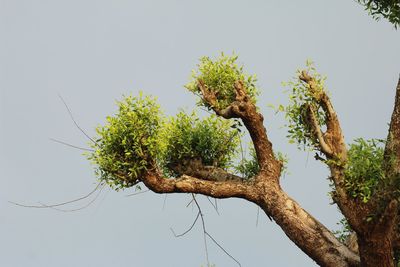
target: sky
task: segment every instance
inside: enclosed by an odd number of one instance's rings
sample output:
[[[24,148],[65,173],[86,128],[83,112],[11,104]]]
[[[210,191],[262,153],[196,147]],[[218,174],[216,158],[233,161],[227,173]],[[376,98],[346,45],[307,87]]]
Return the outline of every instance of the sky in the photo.
[[[115,192],[106,187],[99,193],[72,205],[57,207],[66,210],[89,206],[79,211],[64,212],[53,209],[25,208],[13,205],[9,201],[30,205],[59,203],[84,196],[95,188],[97,180],[92,167],[79,150],[51,141],[52,138],[87,148],[88,140],[75,126],[60,98],[64,99],[80,127],[93,137],[95,127],[116,111],[115,101],[128,94],[136,95],[140,90],[156,96],[166,114],[173,115],[182,107],[191,110],[197,99],[183,88],[201,56],[217,56],[221,51],[238,54],[248,73],[256,73],[261,94],[258,103],[265,116],[265,125],[275,149],[289,155],[289,173],[282,180],[282,187],[307,210],[330,229],[338,230],[337,223],[341,217],[335,206],[330,205],[327,169],[306,152],[301,152],[287,142],[283,118],[274,114],[268,105],[288,102],[281,82],[290,80],[307,59],[312,59],[320,73],[327,75],[327,84],[348,144],[357,137],[385,138],[392,109],[395,88],[400,71],[400,33],[384,20],[376,22],[355,1],[347,0],[268,1],[264,0],[212,0],[116,1],[0,0],[0,266],[18,267],[27,266],[122,266],[166,266],[170,267],[205,266],[206,260],[201,224],[197,224],[185,237],[175,238],[170,229],[178,233],[186,230],[195,219],[196,211],[189,205],[190,195],[158,195],[151,192],[130,196],[135,189]],[[207,230],[243,267],[266,266],[317,266],[288,239],[280,228],[257,210],[255,205],[239,199],[218,200],[219,216],[205,197],[199,197],[205,216]],[[209,261],[218,267],[238,265],[215,245],[208,241]]]

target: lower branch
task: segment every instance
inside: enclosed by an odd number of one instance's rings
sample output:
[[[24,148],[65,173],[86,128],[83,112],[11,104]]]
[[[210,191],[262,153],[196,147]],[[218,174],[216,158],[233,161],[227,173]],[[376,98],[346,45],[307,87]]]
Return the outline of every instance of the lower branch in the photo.
[[[271,215],[276,222],[290,239],[303,251],[318,264],[322,266],[342,267],[359,266],[360,260],[357,254],[352,251],[338,240],[330,231],[317,220],[308,213],[295,201],[279,188],[269,188],[268,191],[260,205],[264,211]]]
[[[222,182],[202,180],[188,175],[184,175],[179,178],[164,178],[157,170],[152,172],[148,172],[142,179],[142,182],[151,190],[157,193],[192,193],[201,194],[217,198],[229,198],[233,197],[246,199],[252,202],[256,202],[258,195],[254,185],[235,181],[226,181]]]

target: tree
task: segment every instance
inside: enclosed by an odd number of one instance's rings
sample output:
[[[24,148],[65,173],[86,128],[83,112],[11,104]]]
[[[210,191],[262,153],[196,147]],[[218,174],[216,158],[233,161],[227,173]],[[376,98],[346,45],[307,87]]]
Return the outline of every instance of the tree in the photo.
[[[377,20],[378,20],[382,17],[386,19],[391,23],[393,24],[396,29],[400,24],[400,1],[396,0],[357,0],[360,4],[364,6],[365,8],[369,13],[371,15]]]
[[[297,72],[296,78],[286,84],[291,88],[289,105],[276,107],[278,111],[284,112],[287,122],[289,143],[297,144],[300,149],[313,151],[316,159],[329,168],[332,187],[330,194],[344,216],[348,233],[337,237],[282,190],[280,180],[285,161],[273,148],[264,125],[264,118],[257,107],[258,90],[255,76],[246,74],[241,66],[236,65],[237,56],[222,56],[214,60],[203,56],[186,88],[200,98],[198,104],[215,114],[201,119],[194,113],[188,114],[182,111],[176,117],[166,118],[162,113],[155,98],[141,94],[137,97],[128,96],[118,103],[119,109],[116,115],[108,117],[105,125],[97,128],[98,135],[91,145],[94,151],[87,156],[96,166],[96,171],[101,180],[117,190],[137,185],[142,183],[155,193],[185,193],[200,194],[216,198],[240,198],[254,203],[282,228],[285,233],[296,245],[321,266],[395,266],[395,258],[400,250],[399,211],[400,183],[400,79],[396,89],[395,104],[386,141],[357,139],[348,147],[345,142],[339,120],[324,84],[325,78],[317,73],[312,63],[308,61],[306,69]],[[248,159],[234,160],[242,134],[240,130],[242,123],[251,137],[253,152]],[[357,246],[350,246],[349,239],[356,240]]]

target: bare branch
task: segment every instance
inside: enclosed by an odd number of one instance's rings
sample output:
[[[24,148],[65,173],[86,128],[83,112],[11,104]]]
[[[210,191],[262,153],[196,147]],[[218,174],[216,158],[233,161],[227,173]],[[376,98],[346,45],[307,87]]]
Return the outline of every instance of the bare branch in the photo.
[[[56,139],[50,138],[50,140],[57,143],[62,144],[69,147],[75,148],[81,150],[93,152],[96,150],[81,147],[70,144]]]
[[[146,190],[145,190],[133,193],[126,195],[126,197],[129,197],[145,193],[151,191],[148,189]]]
[[[79,125],[76,121],[69,107],[66,102],[60,94],[59,93],[59,97],[63,103],[68,112],[70,117],[75,125],[81,132],[82,133],[91,141],[95,144],[97,144],[96,141],[91,138]]]
[[[44,206],[43,204],[39,205],[26,205],[10,201],[8,201],[8,202],[17,206],[29,208],[52,208],[61,206],[76,202],[80,201],[89,197],[94,193],[100,188],[100,186],[104,187],[104,183],[103,182],[99,182],[95,188],[87,194],[81,197],[68,201],[55,204],[46,205]]]
[[[88,207],[97,200],[104,188],[104,186],[102,186],[97,192],[97,193],[93,199],[89,202],[83,206],[78,208],[72,209],[62,209],[54,207],[54,204],[52,207],[50,204],[50,206],[43,203],[39,203],[45,208],[49,208],[60,212],[74,212],[82,210],[87,208]]]
[[[209,266],[209,264],[208,253],[206,239],[207,235],[222,251],[232,259],[240,266],[241,266],[240,262],[238,261],[223,248],[211,235],[207,232],[204,219],[204,215],[203,214],[200,206],[196,199],[194,194],[192,194],[193,200],[197,207],[199,212],[198,215],[199,213],[202,222],[202,226],[204,237],[205,248],[207,261]]]
[[[180,234],[176,234],[174,230],[171,227],[170,229],[176,238],[177,237],[181,237],[185,235],[192,230],[197,221],[200,216],[200,212],[199,210],[195,219],[192,224],[187,230]]]
[[[316,118],[315,112],[312,106],[311,105],[307,105],[306,107],[307,117],[308,126],[311,128],[311,132],[318,141],[321,151],[322,152],[328,157],[332,157],[333,156],[333,152],[329,145],[327,144],[325,140],[320,126]]]
[[[218,209],[216,202],[217,203],[216,201],[215,204],[211,201],[210,197],[206,196],[207,199],[210,203],[218,215],[220,215]]]

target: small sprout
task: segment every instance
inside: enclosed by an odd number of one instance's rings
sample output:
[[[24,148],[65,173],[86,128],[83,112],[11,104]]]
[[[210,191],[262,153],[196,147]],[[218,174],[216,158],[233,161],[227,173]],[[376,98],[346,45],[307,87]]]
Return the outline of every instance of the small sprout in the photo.
[[[95,173],[110,186],[116,190],[130,187],[139,182],[141,176],[147,170],[149,162],[156,159],[159,152],[158,137],[159,131],[162,125],[162,115],[159,106],[156,102],[155,98],[149,96],[145,96],[141,93],[138,97],[127,96],[117,103],[118,107],[118,112],[113,116],[107,117],[105,126],[96,127],[97,136],[95,144],[91,143],[94,152],[87,154],[88,159],[96,166]]]

